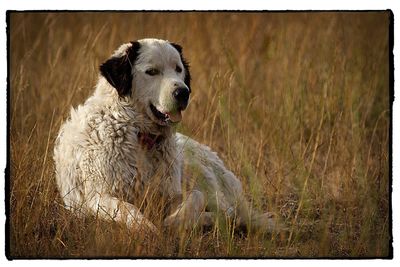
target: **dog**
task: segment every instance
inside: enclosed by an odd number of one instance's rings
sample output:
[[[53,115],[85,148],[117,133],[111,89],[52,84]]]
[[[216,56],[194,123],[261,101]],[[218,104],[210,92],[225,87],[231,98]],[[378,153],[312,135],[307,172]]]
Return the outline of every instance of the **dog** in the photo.
[[[189,65],[182,54],[182,47],[175,43],[157,39],[143,39],[122,45],[100,67],[100,74],[94,93],[80,106],[71,109],[70,117],[62,125],[55,142],[54,155],[57,186],[66,208],[85,215],[94,214],[104,219],[119,222],[136,231],[149,231],[157,234],[161,230],[141,212],[141,203],[135,202],[135,195],[145,196],[150,190],[158,192],[167,203],[175,203],[165,216],[161,227],[189,227],[213,225],[217,213],[235,221],[235,225],[272,231],[277,227],[276,219],[269,213],[258,213],[253,211],[244,196],[241,183],[235,175],[227,169],[219,156],[208,147],[175,131],[175,125],[182,120],[182,112],[187,108],[191,92]]]

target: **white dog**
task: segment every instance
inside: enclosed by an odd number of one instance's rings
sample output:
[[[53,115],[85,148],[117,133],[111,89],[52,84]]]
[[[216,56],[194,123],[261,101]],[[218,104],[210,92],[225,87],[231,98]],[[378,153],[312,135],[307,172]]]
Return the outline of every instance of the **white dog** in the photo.
[[[101,73],[94,93],[83,105],[71,110],[70,118],[62,126],[56,141],[54,152],[57,185],[66,207],[72,210],[95,214],[103,218],[122,222],[135,231],[142,229],[149,229],[154,232],[158,232],[157,228],[140,210],[141,203],[135,203],[134,195],[147,195],[148,190],[156,190],[166,199],[171,202],[179,202],[178,206],[168,214],[164,221],[164,226],[193,226],[197,224],[208,224],[212,221],[214,212],[219,212],[235,220],[236,224],[257,227],[268,231],[274,229],[275,221],[268,213],[260,214],[252,212],[243,195],[240,181],[224,165],[217,155],[207,147],[185,136],[175,132],[173,126],[182,119],[182,111],[186,109],[191,91],[188,65],[182,55],[182,49],[179,45],[158,39],[145,39],[122,45],[100,68]]]

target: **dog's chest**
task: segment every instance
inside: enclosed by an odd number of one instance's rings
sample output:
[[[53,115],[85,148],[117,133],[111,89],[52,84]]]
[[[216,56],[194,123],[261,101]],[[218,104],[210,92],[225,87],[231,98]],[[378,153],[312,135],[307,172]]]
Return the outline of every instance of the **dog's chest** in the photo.
[[[149,147],[147,144],[140,141],[140,131],[130,118],[119,114],[103,111],[88,119],[88,139],[90,146],[91,153],[90,158],[95,159],[99,162],[98,167],[112,186],[112,191],[124,191],[129,194],[133,191],[141,191],[150,184],[156,185],[158,182],[160,190],[171,187],[165,184],[168,176],[175,175],[171,174],[173,169],[171,165],[175,156],[175,145],[171,143],[173,139],[166,139],[161,142]]]
[[[137,179],[141,179],[144,183],[148,183],[151,179],[160,174],[166,173],[167,169],[167,165],[161,153],[155,149],[149,150],[139,145],[134,154],[134,158],[135,166],[139,175]]]

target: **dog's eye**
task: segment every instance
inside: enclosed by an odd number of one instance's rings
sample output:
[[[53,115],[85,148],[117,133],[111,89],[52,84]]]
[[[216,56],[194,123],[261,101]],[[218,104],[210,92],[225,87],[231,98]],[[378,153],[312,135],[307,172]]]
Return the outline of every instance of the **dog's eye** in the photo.
[[[182,68],[181,67],[177,65],[175,70],[177,73],[181,73],[182,72]]]
[[[147,75],[154,76],[159,74],[161,72],[157,69],[151,68],[145,71],[145,72]]]

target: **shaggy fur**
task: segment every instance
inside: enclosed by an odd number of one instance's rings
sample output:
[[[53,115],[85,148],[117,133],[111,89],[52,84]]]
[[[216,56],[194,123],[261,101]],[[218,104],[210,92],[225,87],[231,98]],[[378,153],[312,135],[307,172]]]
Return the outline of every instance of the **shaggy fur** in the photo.
[[[62,126],[56,141],[54,156],[56,168],[56,178],[59,190],[66,207],[71,210],[94,214],[106,219],[122,222],[135,231],[144,230],[159,231],[149,219],[144,217],[139,208],[140,203],[135,203],[135,195],[145,195],[145,188],[156,190],[169,202],[179,201],[179,205],[166,216],[163,225],[177,227],[191,227],[196,224],[211,224],[214,212],[220,211],[229,218],[234,218],[238,225],[250,225],[267,230],[273,229],[275,225],[274,220],[267,214],[251,214],[248,204],[244,198],[240,181],[224,165],[220,158],[206,146],[174,131],[174,125],[180,121],[191,91],[189,67],[182,55],[182,47],[164,40],[144,39],[122,45],[100,68],[100,76],[94,94],[87,99],[85,103],[72,110],[70,117]]]

